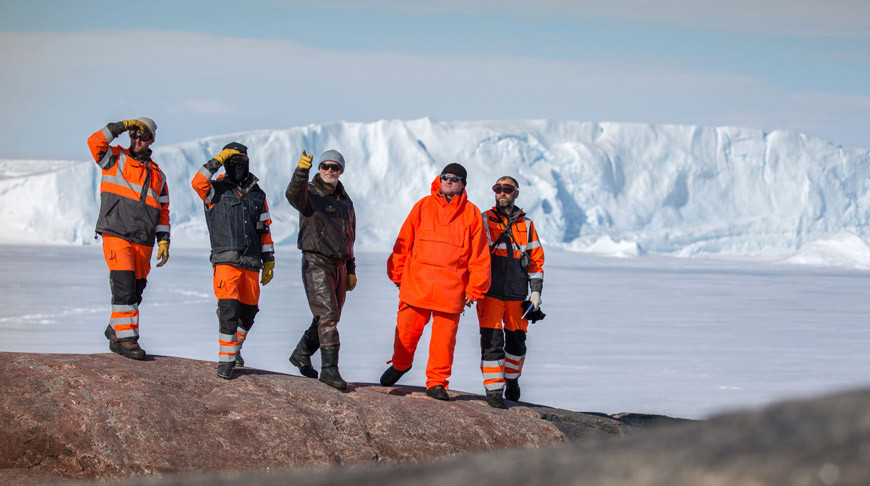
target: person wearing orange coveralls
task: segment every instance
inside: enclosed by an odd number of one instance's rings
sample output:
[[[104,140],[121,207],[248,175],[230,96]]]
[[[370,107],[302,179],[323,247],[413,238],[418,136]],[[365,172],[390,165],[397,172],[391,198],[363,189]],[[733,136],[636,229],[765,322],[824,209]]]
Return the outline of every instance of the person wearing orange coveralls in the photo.
[[[156,239],[158,246],[157,267],[163,266],[169,258],[170,228],[169,197],[165,174],[152,159],[150,145],[154,142],[157,126],[151,118],[143,117],[110,123],[90,136],[87,141],[91,154],[101,170],[100,197],[100,211],[95,231],[103,237],[103,252],[109,270],[112,299],[110,322],[104,332],[111,351],[131,359],[144,360],[147,354],[139,345],[139,308],[150,271],[150,259]],[[127,130],[130,139],[130,147],[110,146],[111,142]]]
[[[219,355],[217,373],[220,378],[232,379],[235,366],[245,366],[240,351],[259,309],[260,283],[267,285],[274,276],[274,246],[270,232],[271,221],[265,192],[259,187],[257,177],[249,171],[247,147],[237,142],[232,142],[223,147],[222,151],[203,165],[192,180],[192,187],[203,201],[212,250],[210,259],[214,269],[213,286],[218,301],[219,335]],[[212,178],[223,165],[225,173]]]
[[[485,226],[479,209],[469,201],[465,190],[467,174],[465,168],[457,163],[451,163],[442,170],[441,175],[432,182],[430,195],[423,198],[416,203],[402,226],[387,264],[388,277],[399,287],[399,306],[391,365],[380,378],[382,386],[392,386],[411,368],[416,348],[425,326],[432,318],[432,327],[426,375],[427,395],[438,400],[449,400],[448,388],[460,315],[463,309],[482,299],[490,284],[490,260]]]
[[[505,176],[498,179],[492,188],[495,194],[495,206],[483,214],[487,225],[491,255],[492,275],[491,285],[483,300],[477,306],[481,343],[481,368],[487,403],[494,408],[507,408],[503,398],[518,402],[520,395],[518,380],[521,375],[526,353],[526,333],[529,325],[522,305],[528,295],[529,311],[536,311],[540,308],[543,279],[544,252],[532,221],[515,203],[520,191],[518,182],[513,177]]]

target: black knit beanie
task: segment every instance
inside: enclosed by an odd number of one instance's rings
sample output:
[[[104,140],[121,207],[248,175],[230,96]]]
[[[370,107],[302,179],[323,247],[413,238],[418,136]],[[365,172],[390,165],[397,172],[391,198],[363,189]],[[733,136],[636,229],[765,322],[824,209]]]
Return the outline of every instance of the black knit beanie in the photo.
[[[458,163],[449,163],[441,172],[441,174],[452,174],[461,178],[463,184],[466,184],[467,175],[467,171],[463,166]]]

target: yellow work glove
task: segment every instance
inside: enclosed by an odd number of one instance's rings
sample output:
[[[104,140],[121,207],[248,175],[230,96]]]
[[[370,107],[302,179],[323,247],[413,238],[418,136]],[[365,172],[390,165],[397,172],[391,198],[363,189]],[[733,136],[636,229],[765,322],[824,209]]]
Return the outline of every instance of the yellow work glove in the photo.
[[[136,119],[132,119],[130,120],[124,120],[122,121],[125,130],[132,130],[136,129],[143,133],[151,133],[146,124],[140,120]]]
[[[261,278],[261,284],[265,286],[273,279],[274,273],[275,261],[267,261],[269,262],[264,262],[263,267]]]
[[[156,258],[161,261],[155,266],[159,267],[163,266],[169,259],[169,244],[170,244],[168,240],[163,240],[158,242],[158,250]]]
[[[236,155],[245,155],[237,150],[233,149],[223,149],[218,155],[213,158],[223,165],[228,159]]]
[[[353,291],[355,288],[357,284],[357,278],[355,274],[349,274],[347,275],[346,286],[346,290],[349,291]]]
[[[298,168],[309,170],[312,165],[313,158],[313,154],[311,155],[307,155],[305,150],[303,150],[302,155],[299,160],[298,164]]]

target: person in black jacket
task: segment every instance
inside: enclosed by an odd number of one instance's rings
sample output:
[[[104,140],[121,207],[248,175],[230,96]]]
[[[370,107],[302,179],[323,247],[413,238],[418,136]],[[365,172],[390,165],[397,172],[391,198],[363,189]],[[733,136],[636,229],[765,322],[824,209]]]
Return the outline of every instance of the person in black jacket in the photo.
[[[259,284],[267,285],[274,276],[274,246],[270,232],[271,221],[265,193],[257,184],[258,180],[249,170],[247,147],[233,141],[202,167],[193,178],[192,186],[203,201],[212,250],[210,260],[214,267],[214,291],[218,300],[219,336],[219,354],[218,377],[231,380],[235,366],[245,366],[240,353],[243,343],[254,322],[260,294]],[[222,165],[226,173],[211,179]]]
[[[309,171],[312,165],[313,155],[307,155],[304,150],[285,193],[288,202],[300,213],[298,247],[302,252],[302,269],[303,283],[313,318],[311,325],[303,334],[289,359],[305,377],[318,378],[318,372],[312,368],[310,356],[320,348],[322,365],[319,380],[339,390],[347,389],[347,384],[340,375],[338,368],[338,358],[340,343],[337,327],[347,292],[354,289],[357,282],[353,249],[356,222],[353,204],[339,179],[345,168],[345,160],[337,150],[328,150],[321,155],[318,162],[318,172],[309,183]]]

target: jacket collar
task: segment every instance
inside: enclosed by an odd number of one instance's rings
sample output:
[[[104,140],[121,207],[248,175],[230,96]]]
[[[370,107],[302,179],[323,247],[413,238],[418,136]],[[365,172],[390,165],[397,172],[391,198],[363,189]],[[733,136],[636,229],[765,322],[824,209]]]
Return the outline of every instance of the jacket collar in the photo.
[[[522,219],[525,215],[524,211],[520,208],[518,206],[514,205],[512,210],[510,214],[506,214],[497,204],[492,207],[492,211],[501,219],[516,221]]]
[[[453,206],[460,208],[464,205],[467,200],[467,191],[464,187],[461,193],[453,196],[449,202],[441,192],[441,188],[440,175],[433,180],[431,187],[431,195],[437,199],[443,206]]]
[[[313,178],[311,182],[315,190],[322,196],[328,196],[333,194],[337,197],[343,197],[347,195],[340,180],[335,187],[324,181],[318,172]]]
[[[238,184],[234,181],[229,178],[224,174],[221,174],[215,179],[224,182],[228,184],[234,185],[247,192],[249,190],[255,185],[257,184],[259,180],[254,174],[249,172],[248,176],[245,180],[243,184]]]

